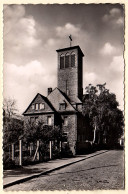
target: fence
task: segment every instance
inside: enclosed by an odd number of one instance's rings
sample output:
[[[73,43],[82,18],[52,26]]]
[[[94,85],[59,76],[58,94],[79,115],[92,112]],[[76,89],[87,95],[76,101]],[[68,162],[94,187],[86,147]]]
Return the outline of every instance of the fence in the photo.
[[[42,161],[46,161],[54,158],[58,158],[60,156],[61,152],[62,145],[61,141],[54,140],[56,141],[43,142],[40,140],[39,140],[35,142],[29,142],[31,143],[26,142],[22,139],[21,139],[14,143],[13,143],[7,147],[5,151],[4,149],[4,154],[7,155],[10,160],[14,161],[15,164],[20,166],[30,164],[36,162]]]

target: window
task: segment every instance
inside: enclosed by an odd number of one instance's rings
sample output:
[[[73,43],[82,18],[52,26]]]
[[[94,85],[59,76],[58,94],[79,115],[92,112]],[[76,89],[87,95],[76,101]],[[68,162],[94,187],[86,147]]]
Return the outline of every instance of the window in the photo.
[[[62,135],[63,139],[63,142],[67,142],[68,140],[68,132],[64,132]]]
[[[33,123],[38,121],[38,117],[30,117],[30,123]]]
[[[39,121],[38,120],[38,117],[35,117],[35,122]]]
[[[38,104],[35,104],[35,109],[38,110]]]
[[[30,123],[34,123],[35,119],[34,117],[30,117]]]
[[[32,110],[36,109],[35,108],[35,105],[33,103],[32,105]]]
[[[59,110],[65,110],[66,108],[66,104],[65,103],[61,103],[59,107]]]
[[[74,67],[75,65],[75,54],[73,52],[71,55],[71,67]]]
[[[69,54],[68,52],[65,56],[65,68],[68,68],[69,66]]]
[[[40,109],[45,109],[45,104],[43,103],[40,104]]]
[[[52,124],[52,120],[51,116],[48,116],[47,119],[47,124],[50,125]]]
[[[63,53],[60,57],[60,69],[63,69],[64,67],[64,57]]]
[[[68,117],[66,115],[64,118],[64,124],[62,125],[67,126],[68,126]]]

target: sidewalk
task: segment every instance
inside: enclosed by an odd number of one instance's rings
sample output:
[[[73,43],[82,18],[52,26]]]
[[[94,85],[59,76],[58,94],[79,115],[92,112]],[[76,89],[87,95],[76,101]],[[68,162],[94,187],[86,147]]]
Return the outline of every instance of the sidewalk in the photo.
[[[51,172],[67,166],[80,161],[90,158],[103,153],[107,152],[107,150],[101,150],[90,154],[84,155],[80,155],[76,156],[73,158],[65,158],[53,160],[46,162],[33,165],[24,166],[20,168],[9,170],[4,170],[3,173],[4,174],[3,181],[3,187],[6,188],[10,186],[24,182],[33,178],[40,177],[38,176],[44,175]]]

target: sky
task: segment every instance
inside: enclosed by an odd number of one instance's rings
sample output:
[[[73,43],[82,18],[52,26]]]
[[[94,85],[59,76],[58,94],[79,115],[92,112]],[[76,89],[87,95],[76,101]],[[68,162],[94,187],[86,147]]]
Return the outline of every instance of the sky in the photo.
[[[62,5],[56,4],[50,5],[41,5],[43,4],[36,5],[28,4],[26,5],[4,5],[4,33],[3,37],[4,41],[4,62],[3,66],[4,88],[4,98],[11,98],[17,100],[17,107],[21,115],[24,112],[37,93],[41,93],[42,95],[47,96],[47,88],[50,87],[55,88],[57,85],[57,49],[69,47],[70,43],[68,37],[71,33],[73,39],[72,46],[79,45],[85,55],[83,61],[83,90],[85,94],[85,87],[89,84],[96,86],[96,84],[104,84],[106,81],[106,88],[110,90],[110,92],[115,93],[120,106],[118,107],[123,110],[124,109],[123,98],[124,93],[123,89],[124,69],[124,60],[123,56],[124,48],[124,14],[123,5],[119,4],[82,4]]]

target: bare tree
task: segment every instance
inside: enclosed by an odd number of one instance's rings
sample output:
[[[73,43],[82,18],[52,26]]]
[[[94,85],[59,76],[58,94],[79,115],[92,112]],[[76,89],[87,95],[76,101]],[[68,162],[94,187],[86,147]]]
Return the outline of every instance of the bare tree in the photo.
[[[18,111],[16,105],[16,100],[14,99],[9,98],[7,99],[5,98],[4,100],[3,107],[5,115],[9,118],[11,118],[15,115],[16,115]]]

